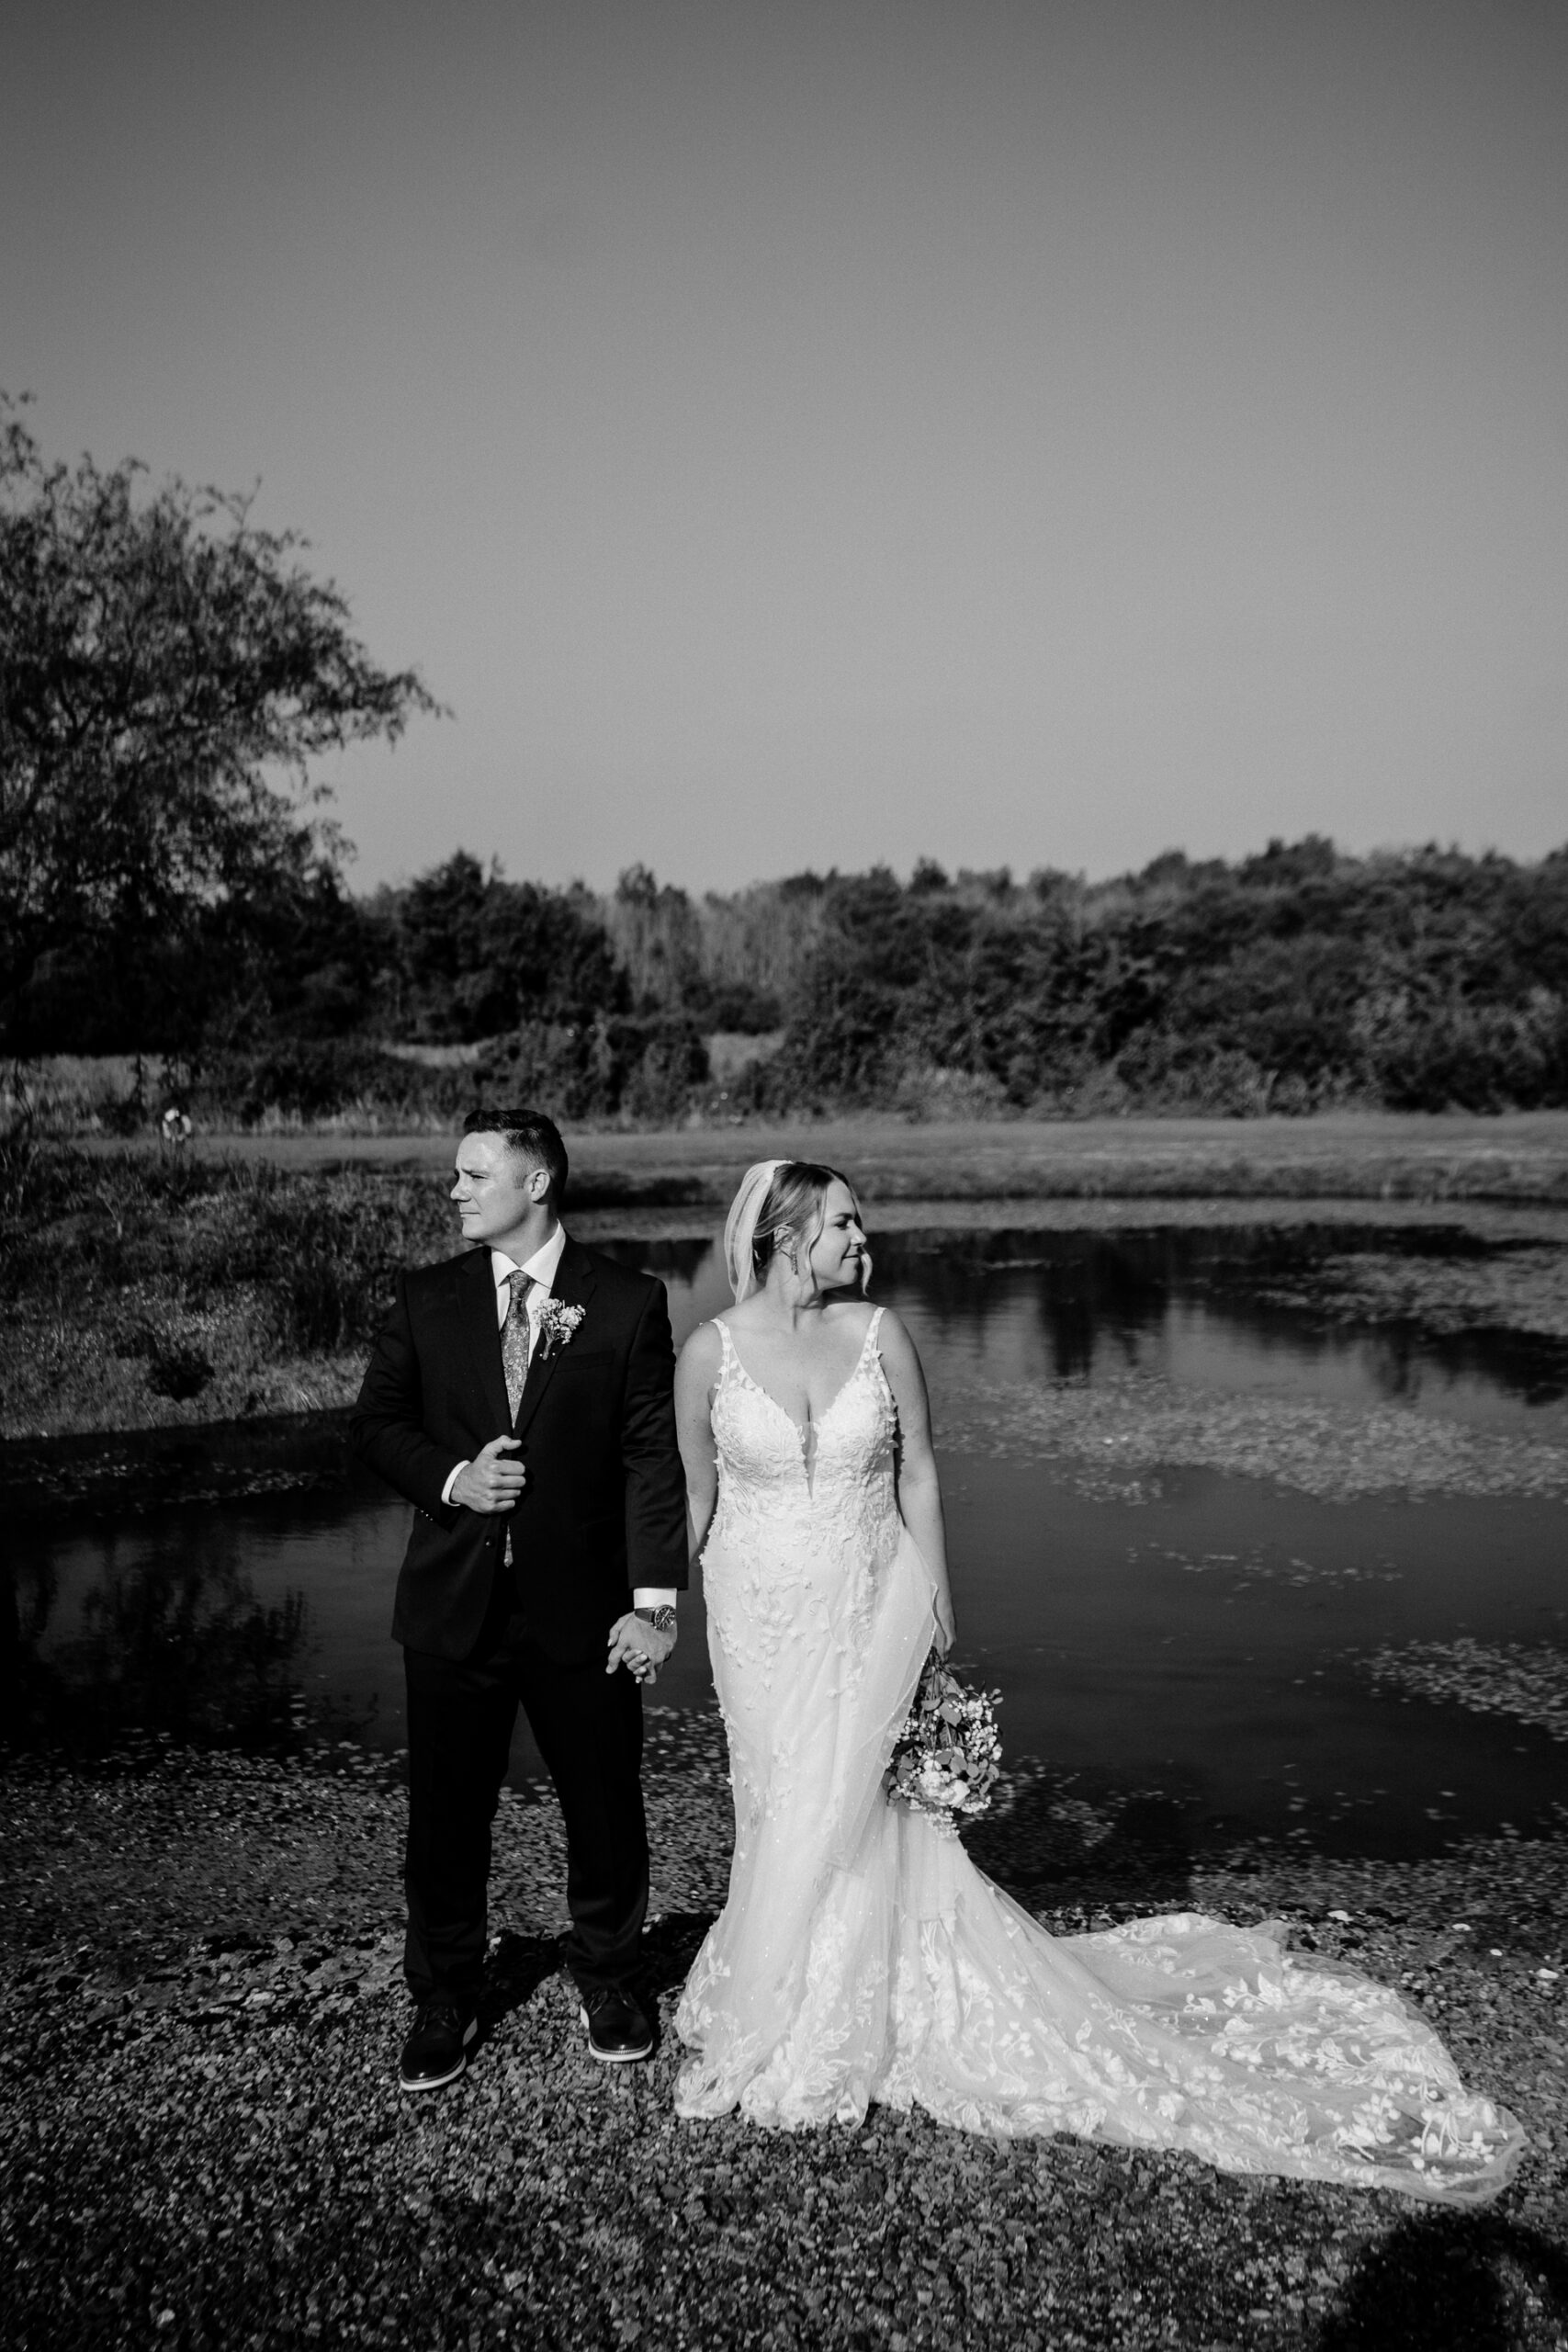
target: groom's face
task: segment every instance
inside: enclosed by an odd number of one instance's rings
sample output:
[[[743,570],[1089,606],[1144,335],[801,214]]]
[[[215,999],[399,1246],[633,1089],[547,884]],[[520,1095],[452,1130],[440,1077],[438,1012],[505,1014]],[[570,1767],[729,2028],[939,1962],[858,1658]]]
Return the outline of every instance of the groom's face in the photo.
[[[548,1187],[547,1171],[512,1149],[500,1134],[479,1132],[465,1136],[456,1158],[456,1179],[451,1196],[457,1205],[466,1240],[502,1247],[533,1216]]]

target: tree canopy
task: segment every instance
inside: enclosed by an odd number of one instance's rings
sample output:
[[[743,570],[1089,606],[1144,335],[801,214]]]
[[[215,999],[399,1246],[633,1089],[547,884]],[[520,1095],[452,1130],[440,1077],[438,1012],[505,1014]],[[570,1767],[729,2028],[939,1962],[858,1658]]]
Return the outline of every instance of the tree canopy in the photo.
[[[249,497],[169,481],[155,489],[133,458],[103,469],[88,455],[73,466],[47,461],[17,403],[0,396],[0,997],[14,997],[50,956],[118,939],[152,943],[199,911],[333,862],[336,833],[308,812],[324,795],[308,777],[311,755],[376,737],[396,740],[412,714],[438,708],[416,673],[379,669],[351,631],[348,604],[334,585],[313,579],[298,559],[305,540],[254,525]]]
[[[461,1107],[491,1068],[511,1095],[530,1091],[566,1116],[682,1116],[694,1102],[721,1112],[886,1107],[919,1116],[956,1111],[1306,1111],[1339,1103],[1478,1110],[1568,1103],[1568,849],[1529,865],[1433,847],[1357,859],[1311,837],[1232,864],[1168,853],[1139,872],[1095,883],[1045,869],[1019,883],[1003,872],[948,874],[924,860],[905,885],[891,872],[807,874],[699,899],[633,867],[612,894],[513,881],[463,851],[411,882],[355,899],[326,867],[208,908],[179,934],[115,971],[101,956],[61,955],[28,997],[34,1050],[160,1053],[192,1071],[249,1057],[243,1103],[311,1109],[376,1096],[403,1105],[428,1070],[432,1112]],[[725,1033],[716,1071],[705,1042]]]
[[[412,715],[437,708],[416,673],[378,669],[353,634],[344,596],[302,568],[299,537],[257,528],[247,498],[148,481],[140,465],[48,464],[17,405],[0,399],[0,1034],[12,1052],[153,1053],[252,1111],[276,1103],[308,1113],[380,1093],[401,1105],[428,1082],[444,1112],[489,1076],[512,1100],[529,1091],[572,1118],[886,1107],[915,1116],[968,1111],[1307,1111],[1338,1102],[1479,1109],[1568,1103],[1568,847],[1532,864],[1429,846],[1356,858],[1316,834],[1231,863],[1167,852],[1140,871],[1094,883],[1047,867],[1019,882],[1006,870],[801,874],[700,899],[631,865],[610,894],[512,880],[462,850],[414,881],[357,899],[345,890],[309,761],[355,740],[397,738]]]

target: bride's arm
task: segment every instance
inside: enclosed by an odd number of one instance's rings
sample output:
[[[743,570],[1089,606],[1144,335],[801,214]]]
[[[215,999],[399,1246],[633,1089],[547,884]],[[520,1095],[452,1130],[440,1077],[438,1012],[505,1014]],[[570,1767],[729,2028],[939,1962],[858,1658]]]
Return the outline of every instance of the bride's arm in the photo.
[[[929,1401],[922,1368],[913,1342],[897,1313],[886,1309],[878,1333],[878,1350],[897,1408],[899,1426],[898,1504],[904,1522],[931,1569],[935,1587],[933,1607],[943,1652],[952,1647],[956,1634],[945,1544],[945,1527],[939,1479],[931,1441]]]
[[[705,1323],[692,1334],[680,1352],[675,1372],[675,1401],[678,1435],[685,1478],[690,1560],[696,1561],[705,1544],[716,1504],[717,1473],[716,1446],[712,1430],[710,1396],[721,1365],[722,1344],[715,1326]]]

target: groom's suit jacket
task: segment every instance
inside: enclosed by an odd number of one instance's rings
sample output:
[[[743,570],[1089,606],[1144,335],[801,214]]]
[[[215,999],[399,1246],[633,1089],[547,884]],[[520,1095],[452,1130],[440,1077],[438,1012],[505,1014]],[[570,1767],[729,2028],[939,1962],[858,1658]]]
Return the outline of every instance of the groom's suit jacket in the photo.
[[[416,1650],[456,1660],[470,1654],[483,1627],[512,1528],[515,1595],[529,1631],[558,1664],[580,1664],[603,1652],[610,1625],[631,1606],[632,1587],[686,1588],[686,1507],[672,1402],[673,1349],[663,1283],[567,1239],[553,1284],[553,1299],[585,1311],[568,1342],[536,1346],[514,1422],[508,1406],[491,1254],[484,1247],[400,1277],[393,1308],[376,1340],[350,1427],[355,1450],[417,1509],[397,1589],[392,1637]],[[491,1516],[441,1501],[452,1469],[498,1435],[517,1435],[527,1476],[516,1509]]]

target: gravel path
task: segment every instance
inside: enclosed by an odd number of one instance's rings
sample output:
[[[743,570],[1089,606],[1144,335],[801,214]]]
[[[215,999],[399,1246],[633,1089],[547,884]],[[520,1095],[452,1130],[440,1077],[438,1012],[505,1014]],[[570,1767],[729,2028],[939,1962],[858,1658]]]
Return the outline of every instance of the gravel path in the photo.
[[[1089,1845],[1030,1804],[1030,1781],[970,1838],[977,1858],[1058,1929],[1190,1901],[1243,1920],[1281,1911],[1315,1947],[1398,1983],[1437,2019],[1470,2078],[1522,2114],[1533,2151],[1502,2203],[1484,2216],[1427,2211],[1391,2195],[1222,2177],[1191,2162],[1053,2142],[991,2144],[908,2117],[791,2138],[672,2117],[670,2015],[680,1979],[723,1893],[728,1794],[713,1717],[654,1715],[648,1779],[658,1871],[646,1966],[667,2030],[652,2064],[611,2073],[586,2059],[559,1961],[561,1834],[551,1802],[509,1796],[499,1826],[492,1952],[480,2045],[464,2083],[433,2100],[400,2099],[390,2076],[406,2009],[399,1976],[398,1853],[403,1800],[379,1766],[349,1756],[291,1765],[175,1754],[88,1774],[13,1765],[6,1775],[4,1897],[10,1930],[0,2090],[0,2222],[13,2352],[60,2346],[1046,2346],[1315,2347],[1559,2347],[1568,2343],[1568,2109],[1561,1946],[1568,1845],[1496,1841],[1410,1866],[1260,1857],[1250,1869],[1177,1865],[1111,1835]]]

